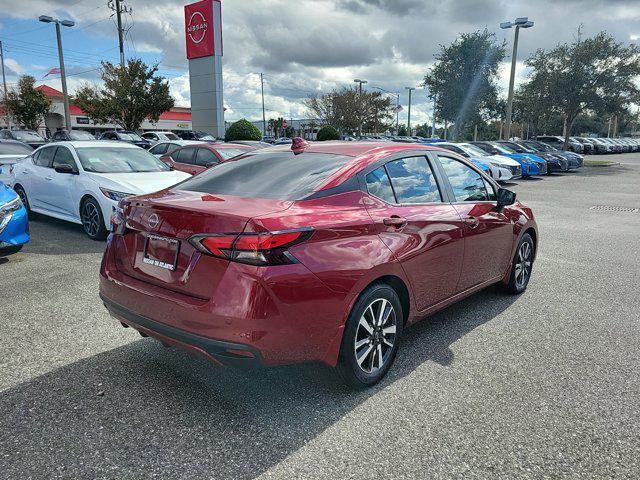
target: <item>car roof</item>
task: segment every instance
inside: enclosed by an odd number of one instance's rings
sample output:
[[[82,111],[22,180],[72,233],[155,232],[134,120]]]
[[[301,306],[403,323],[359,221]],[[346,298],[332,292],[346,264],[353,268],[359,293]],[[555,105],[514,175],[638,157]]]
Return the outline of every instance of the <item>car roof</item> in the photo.
[[[68,141],[58,142],[51,144],[44,145],[43,147],[50,146],[69,146],[75,148],[107,148],[117,146],[123,148],[136,148],[142,148],[127,142],[123,142],[107,140],[90,140],[88,141]]]

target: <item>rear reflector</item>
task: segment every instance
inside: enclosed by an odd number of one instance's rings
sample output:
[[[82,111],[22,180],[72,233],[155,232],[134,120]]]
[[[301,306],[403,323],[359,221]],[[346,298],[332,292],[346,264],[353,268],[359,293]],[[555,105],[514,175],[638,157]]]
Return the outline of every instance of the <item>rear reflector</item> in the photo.
[[[291,246],[302,242],[309,238],[312,232],[311,228],[299,230],[253,234],[196,235],[188,241],[203,253],[237,262],[255,265],[276,265],[297,263],[297,261],[286,249]]]

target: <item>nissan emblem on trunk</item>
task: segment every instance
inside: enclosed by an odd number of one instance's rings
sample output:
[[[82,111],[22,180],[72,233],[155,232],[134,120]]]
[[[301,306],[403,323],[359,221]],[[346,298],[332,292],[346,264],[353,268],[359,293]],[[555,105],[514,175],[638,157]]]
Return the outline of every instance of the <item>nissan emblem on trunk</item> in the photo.
[[[148,219],[148,224],[149,228],[154,229],[158,226],[159,222],[159,218],[157,214],[153,213]]]

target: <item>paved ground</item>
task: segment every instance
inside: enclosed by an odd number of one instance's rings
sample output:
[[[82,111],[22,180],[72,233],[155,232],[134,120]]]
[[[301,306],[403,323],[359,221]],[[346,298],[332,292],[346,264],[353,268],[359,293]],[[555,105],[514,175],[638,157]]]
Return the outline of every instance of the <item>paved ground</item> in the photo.
[[[521,199],[536,209],[541,235],[541,248],[528,291],[520,297],[503,296],[490,289],[480,293],[410,329],[398,359],[388,378],[375,389],[357,394],[345,388],[324,367],[304,366],[247,372],[219,369],[124,329],[108,317],[97,296],[97,275],[102,245],[86,239],[76,226],[50,220],[32,222],[33,242],[21,253],[0,262],[0,478],[308,478],[576,478],[640,478],[640,304],[639,295],[640,213],[608,213],[589,210],[592,205],[640,207],[640,155],[615,156],[621,167],[596,168],[512,185]]]

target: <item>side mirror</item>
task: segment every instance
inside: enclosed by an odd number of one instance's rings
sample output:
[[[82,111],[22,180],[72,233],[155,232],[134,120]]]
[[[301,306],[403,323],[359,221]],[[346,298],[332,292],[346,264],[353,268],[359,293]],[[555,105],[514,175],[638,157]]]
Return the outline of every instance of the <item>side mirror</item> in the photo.
[[[68,164],[59,164],[54,167],[54,169],[57,173],[66,174],[75,174],[74,170],[72,166]]]
[[[507,189],[499,188],[497,194],[497,207],[499,211],[506,206],[514,204],[516,200],[516,193]]]
[[[205,168],[210,168],[218,164],[218,162],[212,161],[214,162],[210,162],[205,165]]]

